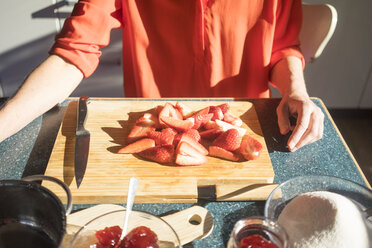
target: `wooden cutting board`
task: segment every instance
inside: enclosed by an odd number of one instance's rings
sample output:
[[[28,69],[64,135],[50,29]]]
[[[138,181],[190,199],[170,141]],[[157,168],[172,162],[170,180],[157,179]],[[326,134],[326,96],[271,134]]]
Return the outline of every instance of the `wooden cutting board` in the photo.
[[[274,174],[269,155],[253,103],[247,101],[229,101],[232,113],[240,117],[243,121],[243,127],[247,129],[247,133],[261,142],[263,146],[262,154],[257,160],[240,162],[233,162],[208,156],[208,163],[203,165],[187,167],[164,165],[144,160],[132,154],[117,154],[118,150],[126,144],[126,137],[137,119],[147,112],[152,111],[158,105],[162,105],[166,102],[176,103],[174,99],[162,100],[124,99],[103,99],[91,98],[88,107],[88,116],[85,127],[91,132],[90,148],[87,168],[85,176],[79,188],[77,190],[74,174],[74,154],[77,101],[72,101],[67,107],[45,174],[60,179],[68,185],[72,192],[74,204],[121,203],[125,201],[130,177],[138,177],[139,183],[136,198],[136,203],[196,202],[199,197],[221,200],[265,200],[275,186],[273,182]],[[195,111],[211,105],[218,105],[224,103],[220,101],[203,101],[198,99],[183,102]],[[64,201],[66,200],[64,191],[53,184],[44,181],[43,185],[49,188]]]

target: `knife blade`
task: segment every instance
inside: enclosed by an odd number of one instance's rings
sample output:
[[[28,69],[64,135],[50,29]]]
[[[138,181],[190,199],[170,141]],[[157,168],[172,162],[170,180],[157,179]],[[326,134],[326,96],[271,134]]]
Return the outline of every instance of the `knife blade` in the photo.
[[[85,129],[85,124],[87,117],[87,102],[89,98],[88,96],[81,96],[78,101],[77,116],[76,140],[75,143],[75,176],[77,188],[79,188],[85,174],[86,169],[87,165],[89,150],[90,136],[90,132]]]

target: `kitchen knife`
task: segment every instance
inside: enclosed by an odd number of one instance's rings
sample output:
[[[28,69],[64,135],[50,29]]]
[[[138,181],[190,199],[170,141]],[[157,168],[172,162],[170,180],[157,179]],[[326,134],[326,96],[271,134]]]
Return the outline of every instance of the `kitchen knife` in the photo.
[[[89,131],[85,129],[84,125],[87,117],[87,104],[88,96],[81,96],[78,101],[77,116],[76,140],[75,145],[75,176],[76,180],[77,188],[79,188],[84,176],[86,170],[89,151],[90,135]]]

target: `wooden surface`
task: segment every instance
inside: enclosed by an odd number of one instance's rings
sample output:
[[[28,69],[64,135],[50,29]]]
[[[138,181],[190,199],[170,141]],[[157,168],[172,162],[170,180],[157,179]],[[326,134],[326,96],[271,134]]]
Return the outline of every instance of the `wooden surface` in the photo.
[[[91,99],[88,105],[88,115],[86,127],[91,133],[90,149],[86,173],[81,185],[77,190],[74,175],[74,155],[77,101],[72,101],[68,106],[55,143],[45,174],[51,176],[59,178],[69,186],[72,192],[74,204],[121,203],[125,201],[128,187],[129,178],[134,176],[140,179],[136,197],[136,203],[196,202],[198,197],[198,187],[211,188],[210,195],[205,189],[203,198],[214,198],[218,200],[264,200],[274,187],[271,183],[275,177],[268,152],[255,109],[249,101],[235,101],[229,102],[232,113],[240,117],[243,121],[243,127],[247,129],[247,133],[253,136],[263,144],[263,150],[261,156],[255,161],[233,162],[208,156],[208,163],[200,166],[185,167],[170,165],[164,165],[144,160],[131,154],[118,154],[117,151],[126,144],[126,138],[135,121],[146,112],[153,111],[157,105],[162,105],[167,101],[144,101],[116,99],[106,100]],[[222,101],[201,101],[193,100],[183,102],[194,110],[199,110],[210,105],[220,105]],[[54,185],[46,182],[42,184],[49,188],[64,201],[65,197],[63,191]]]
[[[214,225],[213,217],[207,209],[199,206],[194,206],[166,216],[161,217],[174,231],[179,239],[181,245],[184,245],[198,239],[202,239],[208,236],[212,232]],[[92,222],[86,227],[92,235],[88,239],[84,239],[84,243],[87,240],[91,241],[90,245],[98,241],[94,238],[94,232],[103,229],[104,227],[117,225],[122,226],[121,222],[125,215],[125,208],[119,205],[107,204],[101,204],[77,212],[72,214],[67,217],[66,233],[62,243],[61,248],[67,248],[75,234],[86,224],[97,217],[114,211],[120,211],[119,214],[112,215],[112,218],[108,218],[103,221]],[[147,226],[155,232],[156,232],[160,240],[161,240],[161,237],[165,238],[173,236],[172,235],[167,228],[167,233],[160,233],[163,229],[159,225]],[[139,217],[136,221],[136,217],[142,215],[132,211],[132,213],[130,222],[133,227],[144,225]],[[72,247],[88,247],[89,243],[85,243],[84,246],[77,242]],[[155,220],[147,223],[160,223]],[[113,218],[120,216],[122,218]],[[174,247],[168,245],[166,247]]]

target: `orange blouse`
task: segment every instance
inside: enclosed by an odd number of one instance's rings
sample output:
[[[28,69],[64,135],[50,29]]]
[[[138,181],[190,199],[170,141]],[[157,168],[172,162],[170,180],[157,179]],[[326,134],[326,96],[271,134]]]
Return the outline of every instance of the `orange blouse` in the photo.
[[[111,28],[123,28],[123,55],[124,89],[126,97],[149,97],[153,98],[166,97],[270,97],[268,84],[270,71],[273,65],[281,59],[288,56],[297,56],[304,62],[299,46],[298,35],[302,25],[301,0],[152,0],[80,0],[75,6],[71,16],[65,22],[63,29],[57,36],[50,53],[59,55],[78,67],[86,77],[90,76],[98,66],[101,48],[109,44]]]

